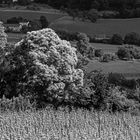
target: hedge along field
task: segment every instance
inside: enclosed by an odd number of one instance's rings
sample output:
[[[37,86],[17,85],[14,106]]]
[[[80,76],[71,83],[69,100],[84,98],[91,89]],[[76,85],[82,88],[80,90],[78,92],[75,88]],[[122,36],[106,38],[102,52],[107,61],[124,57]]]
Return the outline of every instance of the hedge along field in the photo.
[[[140,18],[130,19],[100,19],[95,23],[88,22],[84,22],[77,20],[73,21],[70,17],[67,16],[60,19],[59,19],[50,25],[51,28],[58,29],[66,29],[72,31],[84,32],[85,33],[91,35],[106,35],[111,36],[116,33],[118,33],[124,36],[128,33],[131,32],[136,32],[140,34],[140,26],[139,28],[140,22]]]
[[[16,10],[0,10],[0,20],[5,22],[6,20],[12,17],[19,17],[19,16],[23,18],[29,19],[30,20],[39,19],[41,15],[42,16],[44,16],[49,20],[47,21],[51,22],[64,16],[64,14],[60,13],[56,12],[58,13],[52,12],[36,11],[32,11]]]

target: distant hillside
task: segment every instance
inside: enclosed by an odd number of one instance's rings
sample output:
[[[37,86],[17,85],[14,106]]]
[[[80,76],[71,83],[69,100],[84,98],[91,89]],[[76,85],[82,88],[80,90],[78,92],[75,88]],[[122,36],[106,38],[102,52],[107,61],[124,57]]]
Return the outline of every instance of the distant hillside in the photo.
[[[81,32],[83,32],[90,35],[104,35],[111,36],[116,33],[118,33],[124,36],[128,33],[132,32],[136,32],[140,34],[140,27],[139,29],[140,22],[140,18],[128,19],[100,19],[95,23],[88,22],[84,22],[77,20],[73,21],[72,18],[68,17],[62,17],[51,24],[50,27],[54,29],[67,29],[65,30],[76,32],[76,31]]]

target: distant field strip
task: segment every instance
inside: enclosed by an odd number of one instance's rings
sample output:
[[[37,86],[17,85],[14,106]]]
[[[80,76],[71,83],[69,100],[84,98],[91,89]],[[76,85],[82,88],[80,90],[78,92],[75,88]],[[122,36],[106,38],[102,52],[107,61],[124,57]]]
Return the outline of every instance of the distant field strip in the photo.
[[[114,73],[123,73],[131,75],[129,74],[131,73],[133,75],[137,75],[137,73],[140,77],[139,73],[140,75],[140,62],[138,61],[134,62],[136,61],[132,62],[134,61],[120,61],[120,60],[109,62],[110,63],[100,62],[95,60],[95,61],[90,62],[87,67],[88,68],[86,68],[88,72],[92,71],[93,70],[101,70],[105,73],[113,72]]]
[[[113,34],[118,33],[122,35],[123,36],[127,33],[131,32],[135,32],[140,33],[140,18],[128,19],[100,19],[95,23],[88,22],[84,22],[77,20],[73,21],[71,17],[65,16],[65,18],[59,19],[49,26],[55,29],[66,29],[72,31],[74,31],[83,32],[90,35],[106,35],[111,36]]]
[[[19,17],[25,18],[31,20],[38,19],[41,17],[39,16],[44,16],[51,22],[64,16],[64,14],[62,13],[54,12],[38,11],[22,10],[0,10],[0,20],[4,21],[4,22],[9,18],[13,17],[17,17],[21,16]]]
[[[109,44],[95,43],[91,43],[94,48],[97,49],[101,49],[106,53],[116,53],[117,52],[119,47],[122,47],[122,45],[113,45]],[[136,49],[140,51],[140,47],[139,46],[135,46],[133,45]],[[124,44],[123,46],[125,46]]]

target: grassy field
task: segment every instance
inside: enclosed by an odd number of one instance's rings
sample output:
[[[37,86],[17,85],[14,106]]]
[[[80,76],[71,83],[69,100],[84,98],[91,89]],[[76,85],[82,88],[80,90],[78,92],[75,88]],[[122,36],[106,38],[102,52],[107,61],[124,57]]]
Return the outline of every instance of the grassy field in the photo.
[[[138,116],[133,116],[129,114],[110,114],[106,112],[96,112],[79,109],[80,110],[74,110],[74,109],[70,112],[66,109],[60,109],[56,111],[52,109],[46,109],[46,110],[31,112],[30,111],[26,112],[17,113],[15,112],[1,113],[0,116],[0,139],[3,140],[18,140],[16,139],[25,140],[139,140],[140,136],[140,117]]]
[[[128,61],[123,61],[119,60],[106,63],[104,62],[100,62],[96,60],[92,61],[88,64],[88,65],[86,69],[89,72],[93,70],[100,70],[104,72],[105,73],[109,73],[111,72],[116,73],[120,73],[124,74],[127,78],[140,78],[140,60]],[[96,43],[92,43],[92,46],[96,49],[102,49],[104,53],[116,53],[118,49],[118,47],[123,47],[120,45],[114,45],[104,44]],[[135,48],[139,50],[140,52],[140,47],[135,46]]]
[[[25,18],[29,20],[39,19],[41,15],[42,16],[45,16],[48,20],[50,22],[55,21],[55,20],[60,18],[64,16],[64,14],[59,12],[59,13],[57,12],[52,11],[54,12],[41,11],[37,11],[23,10],[22,10],[0,10],[0,21],[2,21],[6,22],[6,20],[12,17],[19,17],[19,16],[23,18]]]
[[[131,77],[136,78],[140,78],[140,61],[123,61],[119,60],[106,63],[104,62],[100,62],[96,60],[94,61],[92,61],[87,65],[86,70],[89,72],[93,70],[100,70],[105,73],[121,73],[125,75],[125,76],[129,78]]]
[[[95,43],[90,44],[96,49],[101,49],[106,53],[116,53],[117,52],[119,47],[126,46],[124,45],[113,45],[109,44]],[[134,46],[136,49],[140,51],[140,47],[138,46]]]
[[[71,17],[66,16],[59,19],[49,26],[55,29],[66,29],[75,32],[75,31],[82,32],[86,33],[90,35],[106,35],[111,36],[113,34],[118,33],[122,35],[123,36],[127,33],[131,32],[135,32],[140,33],[140,27],[139,29],[140,22],[140,18],[134,19],[100,19],[95,23],[88,22],[84,22],[77,20],[73,21]]]

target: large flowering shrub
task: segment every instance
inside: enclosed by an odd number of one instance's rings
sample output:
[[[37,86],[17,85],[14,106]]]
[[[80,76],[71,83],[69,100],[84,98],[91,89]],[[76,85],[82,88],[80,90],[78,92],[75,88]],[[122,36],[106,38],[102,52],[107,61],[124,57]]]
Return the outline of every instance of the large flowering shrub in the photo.
[[[5,51],[5,50],[7,43],[7,36],[5,32],[4,31],[4,27],[2,22],[0,22],[0,79],[1,81],[1,77],[2,73],[1,70],[2,72],[1,66],[3,62]]]
[[[9,84],[7,84],[10,90],[14,91],[13,95],[14,94],[17,93],[22,93],[27,94],[29,93],[39,98],[50,97],[55,97],[53,98],[61,97],[65,98],[65,96],[64,91],[69,90],[75,90],[82,86],[83,84],[83,71],[80,69],[75,69],[76,65],[77,65],[78,61],[76,53],[76,49],[73,47],[71,47],[71,45],[68,41],[62,40],[57,36],[57,34],[51,29],[47,28],[42,30],[29,32],[27,33],[26,37],[16,44],[15,47],[14,51],[10,55],[9,59],[4,61],[9,61],[9,72],[8,72],[4,74],[7,76],[7,73],[9,73],[8,78],[5,78],[5,81]],[[9,82],[13,80],[13,83]]]
[[[95,51],[94,53],[94,48],[90,45],[88,36],[86,34],[82,33],[78,33],[77,36],[77,41],[78,39],[77,46],[77,50],[84,56],[88,57],[89,59],[93,59],[94,57]]]
[[[2,22],[0,22],[0,56],[3,51],[7,43],[7,36],[4,31],[4,27]]]

